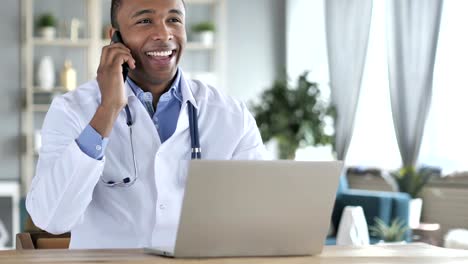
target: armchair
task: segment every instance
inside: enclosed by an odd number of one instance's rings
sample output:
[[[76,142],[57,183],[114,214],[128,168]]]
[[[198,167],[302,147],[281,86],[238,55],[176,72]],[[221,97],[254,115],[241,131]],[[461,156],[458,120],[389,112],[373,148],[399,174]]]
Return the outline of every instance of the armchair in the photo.
[[[388,224],[390,224],[393,219],[398,218],[403,220],[407,225],[409,214],[409,202],[411,198],[408,194],[396,192],[387,192],[350,189],[349,188],[346,175],[341,176],[336,198],[335,204],[332,215],[332,221],[333,225],[337,230],[344,207],[349,206],[362,206],[368,226],[374,225],[374,218],[378,217]],[[336,244],[336,233],[332,236],[327,237],[326,244],[328,245],[332,245]],[[379,241],[380,239],[372,236],[370,238],[370,243],[373,244]],[[406,241],[410,241],[411,235],[409,230],[406,235]]]

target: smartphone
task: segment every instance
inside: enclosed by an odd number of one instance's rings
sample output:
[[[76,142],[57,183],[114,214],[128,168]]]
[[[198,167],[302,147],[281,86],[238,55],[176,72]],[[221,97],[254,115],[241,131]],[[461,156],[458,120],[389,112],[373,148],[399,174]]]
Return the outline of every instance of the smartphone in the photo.
[[[111,39],[112,43],[121,43],[125,45],[122,39],[121,33],[119,31],[115,31]],[[125,64],[122,64],[122,69],[123,79],[125,83],[128,74],[129,68],[129,67],[127,63],[123,63]]]

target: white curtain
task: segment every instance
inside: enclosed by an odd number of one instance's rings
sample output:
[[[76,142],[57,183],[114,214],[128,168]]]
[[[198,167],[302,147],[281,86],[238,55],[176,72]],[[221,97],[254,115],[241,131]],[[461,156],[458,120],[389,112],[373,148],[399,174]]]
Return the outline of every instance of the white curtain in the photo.
[[[388,23],[388,52],[389,78],[391,101],[395,130],[403,164],[404,166],[416,165],[426,120],[430,105],[432,94],[433,72],[443,0],[388,0],[388,11],[387,15]]]
[[[354,119],[358,100],[367,49],[372,9],[372,0],[325,0],[325,14],[329,70],[332,102],[337,109],[337,119],[335,122],[335,129],[336,141],[335,145],[338,159],[344,161],[352,135]]]

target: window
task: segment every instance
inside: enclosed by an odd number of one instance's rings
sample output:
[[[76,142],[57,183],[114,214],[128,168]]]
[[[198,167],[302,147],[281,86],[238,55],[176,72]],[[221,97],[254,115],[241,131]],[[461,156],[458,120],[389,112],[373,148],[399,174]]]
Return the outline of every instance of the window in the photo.
[[[374,1],[366,62],[363,75],[359,101],[357,106],[353,136],[349,148],[346,161],[348,166],[370,166],[385,169],[394,169],[402,165],[394,129],[391,111],[387,61],[386,28],[386,20],[385,13],[386,1]]]
[[[433,94],[431,109],[426,125],[419,159],[419,163],[442,167],[444,174],[460,171],[468,171],[468,123],[467,119],[468,113],[468,37],[466,33],[468,2],[464,1],[444,1],[440,29],[437,55],[435,64]]]
[[[468,115],[468,75],[468,37],[466,33],[468,2],[462,1],[445,1],[443,9],[435,67],[432,103],[425,129],[419,157],[419,164],[429,165],[442,167],[444,174],[468,170],[468,121],[464,121]],[[390,103],[387,60],[386,31],[386,1],[374,1],[367,57],[356,115],[353,136],[349,148],[346,162],[348,166],[369,166],[393,170],[402,165],[394,129]],[[327,61],[322,54],[326,54],[326,37],[323,29],[324,23],[314,18],[323,19],[323,2],[319,0],[310,1],[300,0],[290,0],[288,4],[288,69],[291,76],[297,75],[302,68],[311,70],[311,74],[320,80],[328,76],[328,70],[323,66]],[[304,38],[304,32],[308,32],[313,38]],[[310,57],[310,63],[304,64],[304,57]],[[301,152],[302,159],[306,159],[307,153]],[[302,50],[305,46],[313,47],[306,51]]]

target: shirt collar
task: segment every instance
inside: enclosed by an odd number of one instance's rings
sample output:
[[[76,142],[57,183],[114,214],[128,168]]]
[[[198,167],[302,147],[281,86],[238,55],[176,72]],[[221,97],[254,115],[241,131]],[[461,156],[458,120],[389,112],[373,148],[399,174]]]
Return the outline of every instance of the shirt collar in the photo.
[[[183,71],[179,67],[176,77],[175,82],[178,78],[179,82],[178,89],[179,93],[178,94],[182,100],[183,104],[186,104],[188,101],[191,102],[194,107],[198,110],[198,105],[193,95],[193,92],[188,80],[185,77]],[[127,92],[127,97],[136,96],[136,94],[133,90],[133,86],[138,88],[143,92],[130,78],[127,78],[127,80],[125,83],[126,88]],[[130,85],[131,81],[134,84]],[[171,87],[173,87],[172,84]]]
[[[185,78],[183,73],[181,70],[181,79],[180,83],[182,98],[184,99],[183,104],[186,104],[187,102],[191,102],[192,105],[198,110],[199,110],[198,105],[193,95],[193,91],[188,79]]]
[[[160,99],[161,103],[163,101],[169,101],[173,98],[177,99],[178,101],[183,102],[183,96],[181,90],[181,71],[182,70],[178,69],[174,80],[171,85],[170,89],[168,91],[161,95]],[[150,92],[144,92],[132,79],[128,77],[126,82],[130,88],[133,93],[137,98],[141,98],[142,94],[142,93],[151,95],[151,99],[153,97],[152,96]]]
[[[181,79],[181,71],[182,70],[178,69],[176,75],[176,76],[172,84],[170,89],[165,93],[161,95],[160,100],[161,101],[168,101],[172,98],[176,98],[178,101],[183,102],[183,97],[181,93],[180,81]]]

